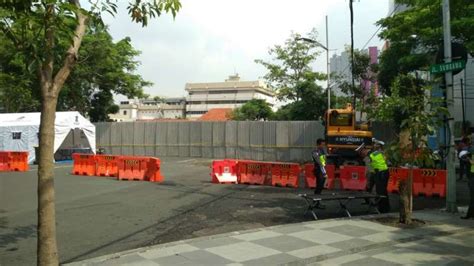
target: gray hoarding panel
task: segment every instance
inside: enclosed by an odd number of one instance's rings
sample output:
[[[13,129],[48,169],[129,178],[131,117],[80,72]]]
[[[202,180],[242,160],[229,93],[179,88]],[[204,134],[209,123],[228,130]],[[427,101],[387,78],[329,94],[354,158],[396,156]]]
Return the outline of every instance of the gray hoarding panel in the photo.
[[[264,143],[263,139],[264,135],[264,130],[263,125],[268,122],[259,121],[255,121],[257,122],[249,122],[250,139],[251,157],[249,157],[253,160],[257,160],[261,161],[264,159],[263,148]]]
[[[156,128],[155,145],[155,156],[159,156],[157,157],[164,156],[162,157],[167,156],[167,134],[168,122],[157,122]]]
[[[237,126],[239,124],[235,121],[227,121],[225,125],[225,142],[226,154],[226,158],[236,158],[237,138]]]
[[[179,156],[182,157],[189,157],[190,155],[190,123],[188,122],[182,122],[178,123],[178,131],[179,139],[178,137],[179,149]]]
[[[202,122],[201,127],[201,133],[202,153],[202,157],[205,158],[213,158],[213,153],[212,144],[213,132],[212,134],[213,128],[213,122]]]
[[[102,123],[97,123],[95,124],[96,128],[96,147],[97,149],[101,148],[104,149],[106,154],[111,154],[112,150],[111,149],[111,138],[110,134],[111,123],[107,122],[100,122]]]
[[[212,137],[213,144],[212,142],[213,150],[213,158],[217,159],[221,159],[225,158],[226,154],[225,143],[225,123],[227,122],[213,122],[213,139]]]
[[[167,156],[179,156],[178,136],[178,123],[181,123],[179,122],[168,122],[167,135],[167,144],[168,148],[167,149]]]
[[[286,121],[281,121],[277,123],[276,128],[276,148],[277,150],[276,155],[276,159],[279,161],[289,161],[290,159],[289,142],[290,126],[290,122]]]
[[[276,126],[278,122],[272,122],[265,122],[263,125],[263,142],[264,146],[263,151],[263,160],[266,161],[277,161],[277,157],[276,140]]]
[[[251,156],[250,145],[250,122],[246,121],[240,121],[239,123],[238,121],[237,132],[237,147],[238,145],[236,157],[240,159],[251,159],[252,155]]]
[[[190,156],[193,157],[201,157],[202,155],[201,149],[202,143],[201,135],[202,131],[202,122],[189,122],[190,124]]]
[[[117,155],[121,155],[122,153],[122,128],[121,123],[114,122],[110,124],[111,136],[111,145],[110,143],[111,150],[111,154]]]
[[[134,129],[133,150],[133,154],[136,156],[144,156],[145,154],[145,124],[148,122],[135,122],[134,125]]]
[[[121,124],[122,138],[122,154],[125,155],[133,155],[134,132],[134,122],[122,122]]]
[[[306,122],[295,121],[291,121],[293,122],[290,122],[290,160],[293,161],[299,161],[303,159],[304,155],[303,153],[304,153],[303,149],[305,148],[304,143],[304,137],[305,129],[304,131],[305,123]]]
[[[155,122],[146,122],[145,125],[144,146],[145,144],[145,155],[148,156],[155,156],[155,143],[156,131],[156,127],[157,123]]]

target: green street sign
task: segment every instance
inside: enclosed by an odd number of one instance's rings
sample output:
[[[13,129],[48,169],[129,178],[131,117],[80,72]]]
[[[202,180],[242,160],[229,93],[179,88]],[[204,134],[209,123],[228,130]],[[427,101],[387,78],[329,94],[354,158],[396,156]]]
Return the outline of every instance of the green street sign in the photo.
[[[465,68],[466,62],[463,60],[457,60],[459,61],[454,61],[449,63],[437,64],[431,66],[430,69],[430,73],[433,74],[443,73],[451,71],[460,70]]]

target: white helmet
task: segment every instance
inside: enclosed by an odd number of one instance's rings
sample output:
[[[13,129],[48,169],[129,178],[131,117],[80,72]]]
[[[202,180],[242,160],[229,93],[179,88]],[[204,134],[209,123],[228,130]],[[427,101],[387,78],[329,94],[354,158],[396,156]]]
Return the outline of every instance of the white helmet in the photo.
[[[470,151],[464,150],[463,150],[459,153],[458,158],[462,159],[461,158],[471,153],[468,152]]]

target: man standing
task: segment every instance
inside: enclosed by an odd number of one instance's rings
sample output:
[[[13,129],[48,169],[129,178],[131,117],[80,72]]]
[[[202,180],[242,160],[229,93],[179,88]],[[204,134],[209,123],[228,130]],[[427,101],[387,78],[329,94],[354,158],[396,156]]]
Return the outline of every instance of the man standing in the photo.
[[[321,194],[322,191],[325,183],[325,179],[327,178],[327,174],[325,169],[326,163],[326,154],[325,147],[326,149],[326,144],[325,140],[321,139],[317,139],[317,149],[312,152],[312,158],[314,165],[314,174],[316,178],[316,186],[314,194]]]
[[[373,145],[374,147],[372,151],[366,151],[364,155],[367,154],[370,160],[370,164],[371,172],[368,182],[367,187],[367,191],[370,192],[372,191],[374,184],[375,186],[377,195],[385,196],[386,198],[380,199],[378,206],[380,212],[385,213],[390,211],[390,205],[387,188],[389,177],[389,173],[387,164],[383,152],[383,148],[384,142],[374,139],[373,140]]]
[[[466,168],[467,166],[469,170],[468,179],[469,192],[470,201],[468,209],[466,216],[460,217],[463,219],[470,219],[474,218],[474,160],[472,160],[472,156],[470,152],[465,150],[460,152],[459,156],[460,160],[466,163]]]
[[[469,181],[470,170],[469,165],[469,161],[465,160],[462,160],[460,154],[464,151],[470,151],[470,141],[467,137],[463,137],[462,141],[461,142],[458,147],[458,148],[460,171],[458,180],[460,181],[462,180],[464,175],[466,175],[466,176]]]

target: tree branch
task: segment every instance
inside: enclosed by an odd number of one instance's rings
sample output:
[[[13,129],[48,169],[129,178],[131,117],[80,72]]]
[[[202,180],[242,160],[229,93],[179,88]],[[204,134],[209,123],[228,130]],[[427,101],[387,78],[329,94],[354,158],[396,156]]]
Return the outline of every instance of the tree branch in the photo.
[[[82,11],[78,0],[70,0],[69,3],[76,5],[77,9],[76,14],[78,23],[74,32],[74,35],[72,43],[66,53],[66,56],[63,62],[63,65],[57,73],[54,78],[54,93],[58,94],[60,90],[63,86],[78,58],[78,52],[82,42],[87,26],[87,21],[88,17]]]

